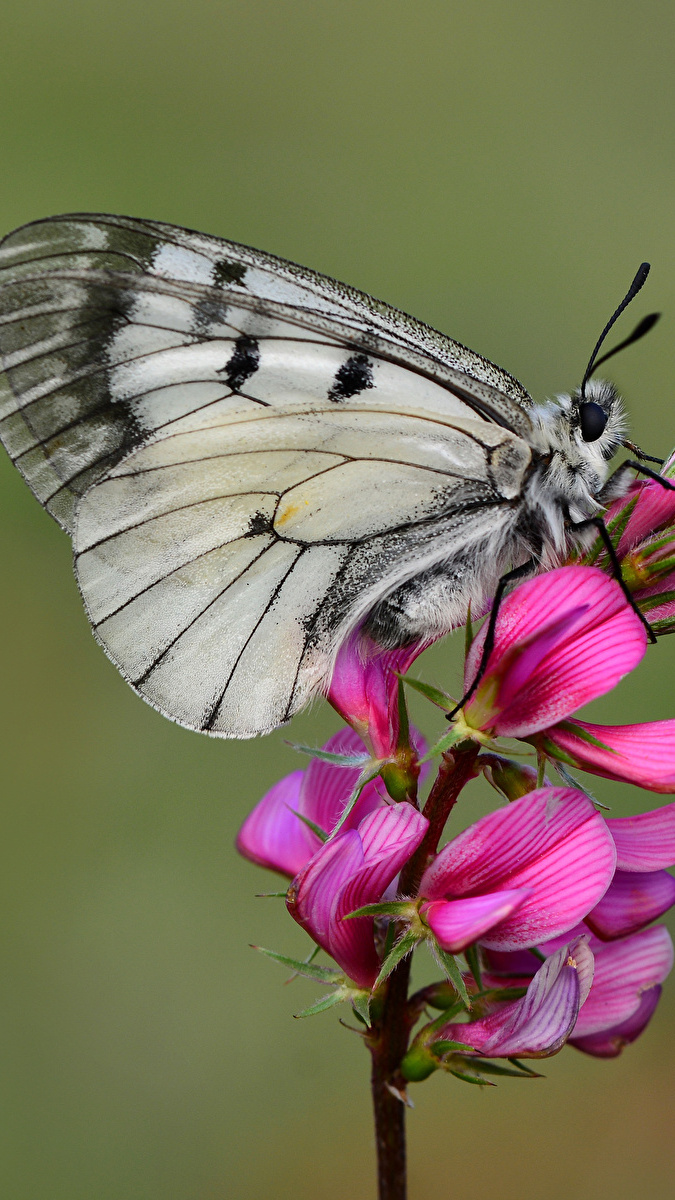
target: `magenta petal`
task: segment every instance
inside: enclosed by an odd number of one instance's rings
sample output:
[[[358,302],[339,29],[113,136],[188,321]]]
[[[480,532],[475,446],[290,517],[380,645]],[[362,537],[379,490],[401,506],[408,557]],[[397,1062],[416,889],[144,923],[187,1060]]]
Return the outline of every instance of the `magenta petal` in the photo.
[[[300,808],[300,793],[304,772],[298,770],[280,780],[266,793],[246,819],[237,837],[236,844],[239,853],[253,862],[293,877],[321,844],[319,839],[295,814]]]
[[[607,891],[601,900],[585,918],[587,924],[600,939],[609,940],[628,935],[644,927],[667,911],[675,902],[675,878],[664,870],[648,872],[631,872],[617,871]]]
[[[537,972],[521,1000],[498,1006],[487,1016],[470,1024],[455,1024],[444,1027],[441,1036],[462,1041],[472,1046],[477,1053],[487,1057],[541,1057],[555,1053],[565,1042],[576,1022],[582,995],[582,979],[586,990],[588,977],[592,975],[593,955],[582,937],[546,961]]]
[[[483,681],[465,710],[467,720],[505,736],[526,736],[566,718],[573,710],[610,690],[645,654],[646,636],[642,623],[627,603],[618,584],[597,568],[570,566],[551,571],[519,586],[504,602],[499,613],[495,643]],[[475,676],[486,632],[486,624],[476,638],[466,662],[465,681],[467,685]],[[529,663],[528,673],[524,673],[519,661],[523,654]],[[539,654],[535,647],[541,641],[547,653]]]
[[[626,818],[609,818],[606,823],[613,837],[617,850],[617,868],[627,871],[653,871],[675,864],[675,804],[670,803],[659,809]]]
[[[458,953],[521,906],[530,893],[530,889],[511,889],[469,898],[447,901],[434,901],[421,906],[421,912],[441,947],[453,953]]]
[[[330,952],[330,930],[331,914],[336,894],[347,880],[362,866],[364,858],[361,840],[356,830],[350,830],[321,845],[315,854],[296,877],[288,892],[287,905],[291,914],[326,951]]]
[[[369,814],[360,824],[359,831],[363,852],[363,864],[345,883],[337,893],[331,911],[329,939],[331,954],[350,977],[363,987],[372,987],[380,967],[373,941],[373,919],[369,917],[346,918],[349,913],[367,904],[379,902],[387,888],[422,840],[429,823],[411,804],[403,802]]]
[[[603,943],[593,942],[595,958],[595,975],[592,989],[580,1012],[575,1031],[575,1039],[608,1030],[632,1017],[639,1007],[643,993],[665,979],[673,965],[673,945],[665,926],[656,926],[615,942]]]
[[[618,555],[622,557],[639,542],[648,537],[661,527],[672,524],[675,519],[675,493],[654,482],[649,481],[642,484],[638,493],[638,498],[621,537],[617,549]],[[624,498],[617,506],[624,506],[626,502]]]
[[[356,785],[361,771],[359,767],[345,767],[313,757],[306,769],[300,792],[300,806],[302,812],[328,834],[333,829]],[[354,828],[367,813],[385,804],[380,792],[384,790],[379,781],[374,781],[365,787],[357,803],[347,819],[344,828]],[[330,738],[322,748],[332,754],[357,755],[367,753],[363,740],[359,735],[349,728],[344,728]]]
[[[576,766],[609,779],[631,782],[653,791],[664,793],[675,793],[675,719],[624,726],[604,726],[573,720],[568,720],[545,731],[542,737],[544,748],[555,756],[556,749]],[[594,745],[593,740],[600,742],[601,746]]]
[[[624,1021],[609,1029],[582,1037],[571,1037],[569,1044],[592,1056],[606,1058],[618,1056],[625,1046],[634,1042],[647,1026],[658,1004],[662,990],[661,985],[655,985],[644,992],[634,1013]]]
[[[389,758],[395,750],[399,733],[397,707],[398,680],[396,673],[404,673],[429,642],[422,641],[394,650],[385,650],[357,629],[341,646],[336,659],[327,695],[329,701],[342,717],[364,737],[376,758]]]

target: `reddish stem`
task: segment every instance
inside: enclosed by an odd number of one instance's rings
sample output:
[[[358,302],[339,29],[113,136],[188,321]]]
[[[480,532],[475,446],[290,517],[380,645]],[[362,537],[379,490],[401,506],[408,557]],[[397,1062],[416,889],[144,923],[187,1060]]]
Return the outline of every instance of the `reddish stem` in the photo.
[[[407,1200],[405,1129],[405,1104],[390,1089],[405,1095],[405,1082],[399,1072],[400,1064],[406,1052],[413,1018],[408,1008],[408,993],[411,959],[409,955],[392,972],[387,982],[381,1015],[374,1021],[368,1040],[372,1056],[372,1090],[378,1170],[378,1200]],[[424,870],[435,853],[448,817],[462,789],[472,777],[479,746],[472,742],[464,742],[443,757],[440,769],[424,808],[424,814],[429,821],[429,827],[423,841],[402,872],[399,891],[402,896],[416,896]]]

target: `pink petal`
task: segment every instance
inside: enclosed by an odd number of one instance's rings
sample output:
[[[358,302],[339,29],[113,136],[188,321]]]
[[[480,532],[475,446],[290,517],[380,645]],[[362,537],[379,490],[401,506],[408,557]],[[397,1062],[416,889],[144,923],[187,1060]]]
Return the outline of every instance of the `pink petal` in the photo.
[[[675,865],[675,802],[658,809],[626,818],[609,818],[606,822],[617,848],[617,868],[626,871],[651,871]]]
[[[319,945],[330,953],[329,935],[332,909],[336,895],[345,882],[362,866],[364,858],[361,840],[356,830],[350,830],[337,836],[321,846],[296,877],[288,891],[287,906],[294,919],[305,928]]]
[[[673,965],[673,948],[670,936],[664,926],[656,926],[615,942],[605,943],[592,942],[595,956],[595,975],[592,989],[580,1012],[574,1039],[609,1030],[633,1016],[639,1007],[643,993],[665,979]]]
[[[447,844],[424,873],[419,893],[431,900],[463,895],[480,890],[494,891],[497,885],[503,884],[518,870],[539,859],[578,830],[604,824],[590,800],[576,789],[557,787],[537,789],[483,817]]]
[[[306,769],[300,792],[300,810],[328,834],[332,831],[356,785],[361,771],[359,767],[345,767],[313,758]],[[385,790],[379,781],[374,781],[365,787],[357,803],[347,819],[344,828],[355,828],[363,817],[369,812],[385,803],[381,793]],[[366,748],[361,737],[351,729],[344,728],[330,738],[323,747],[325,751],[336,754],[352,755],[365,754]]]
[[[487,1057],[540,1057],[552,1054],[559,1050],[574,1027],[580,1005],[582,979],[586,990],[592,971],[593,957],[583,937],[563,948],[543,964],[532,980],[523,999],[497,1007],[481,1020],[468,1024],[451,1024],[443,1028],[440,1036],[462,1041],[473,1046],[476,1052]]]
[[[662,990],[661,985],[655,985],[644,992],[634,1013],[624,1021],[607,1030],[579,1038],[571,1036],[569,1044],[591,1056],[607,1058],[618,1056],[625,1046],[634,1042],[647,1026],[658,1004]]]
[[[465,711],[466,720],[503,736],[525,736],[561,720],[582,705],[608,691],[643,658],[647,635],[638,617],[628,605],[617,582],[596,568],[569,566],[553,570],[519,586],[502,604],[497,622],[495,646],[489,660],[485,677]],[[474,678],[487,629],[485,623],[466,658],[465,687]],[[526,670],[518,662],[524,654]]]
[[[384,650],[360,630],[356,630],[341,646],[337,656],[327,695],[328,700],[343,718],[358,731],[368,744],[376,758],[388,758],[395,752],[399,729],[397,704],[398,680],[395,672],[404,673],[429,642],[425,641],[394,650]]]
[[[243,856],[258,864],[287,875],[292,878],[321,844],[320,839],[294,814],[300,809],[300,793],[304,772],[298,770],[278,781],[259,802],[243,823],[236,841],[236,847]]]
[[[605,895],[585,919],[586,923],[598,937],[608,940],[634,933],[662,915],[675,903],[675,878],[664,870],[648,872],[631,872],[617,871]]]
[[[527,889],[509,889],[474,897],[448,901],[435,901],[421,906],[421,912],[442,948],[453,953],[458,953],[508,916],[523,903],[530,893]]]
[[[428,820],[410,804],[404,802],[371,813],[362,821],[359,830],[364,857],[362,866],[346,881],[336,894],[331,910],[329,938],[331,954],[350,977],[363,987],[371,987],[380,969],[380,962],[375,951],[373,936],[373,919],[369,917],[346,918],[349,913],[367,904],[379,902],[387,888],[420,843],[428,827]]]
[[[567,720],[546,730],[538,740],[547,752],[583,769],[606,778],[635,783],[650,790],[667,794],[675,791],[675,719],[622,726],[607,726],[572,720]],[[592,739],[598,740],[603,746],[594,745]]]
[[[641,487],[637,501],[618,544],[617,551],[621,558],[639,542],[648,537],[661,527],[672,524],[675,519],[675,493],[654,482],[644,482]]]

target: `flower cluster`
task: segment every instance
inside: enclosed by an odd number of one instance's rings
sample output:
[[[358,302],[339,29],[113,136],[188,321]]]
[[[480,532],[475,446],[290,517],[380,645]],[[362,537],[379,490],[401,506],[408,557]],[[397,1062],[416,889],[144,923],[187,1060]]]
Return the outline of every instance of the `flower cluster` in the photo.
[[[629,818],[605,817],[567,768],[636,784],[656,793],[675,793],[675,719],[611,727],[576,719],[575,710],[610,690],[643,659],[647,643],[645,627],[611,572],[601,548],[593,547],[584,562],[574,562],[521,584],[501,603],[492,647],[485,663],[486,623],[467,653],[464,684],[469,699],[435,748],[442,766],[422,812],[415,799],[425,747],[420,734],[408,728],[400,681],[424,645],[386,653],[356,632],[340,652],[327,698],[350,726],[335,735],[307,766],[281,780],[262,799],[241,828],[237,847],[248,859],[288,876],[287,906],[292,916],[337,965],[335,969],[293,964],[333,987],[337,999],[350,999],[365,1026],[376,1026],[391,972],[404,970],[415,947],[425,942],[444,971],[444,980],[407,999],[402,1019],[409,1031],[430,1007],[441,1013],[418,1029],[399,1065],[399,1080],[420,1080],[440,1067],[463,1079],[483,1082],[491,1059],[538,1058],[556,1053],[566,1042],[589,1054],[610,1058],[635,1039],[650,1021],[674,958],[666,926],[652,924],[675,904],[675,803]],[[608,522],[629,588],[659,634],[675,630],[675,495],[650,482],[637,485],[609,510]],[[501,795],[502,805],[437,848],[443,827],[464,784],[482,772]],[[538,770],[502,754],[500,738],[517,739],[536,751]],[[418,683],[417,688],[449,713],[454,703],[439,690]],[[558,769],[563,786],[551,786],[545,770]],[[500,1073],[532,1074],[520,1063]]]

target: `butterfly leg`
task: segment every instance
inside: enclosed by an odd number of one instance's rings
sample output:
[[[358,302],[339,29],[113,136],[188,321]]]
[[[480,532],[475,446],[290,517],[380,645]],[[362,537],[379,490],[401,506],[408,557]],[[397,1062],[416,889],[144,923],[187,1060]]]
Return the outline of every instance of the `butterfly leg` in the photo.
[[[452,720],[473,695],[485,672],[490,655],[494,647],[496,625],[500,607],[505,592],[508,586],[532,573],[536,568],[537,564],[534,559],[528,559],[524,564],[511,570],[503,575],[498,582],[488,621],[487,632],[477,673],[470,687],[455,708],[446,715],[446,719]]]
[[[642,623],[652,644],[656,644],[657,638],[651,626],[637,604],[623,577],[620,562],[608,531],[602,517],[592,517],[576,522],[569,522],[568,527],[569,531],[579,533],[591,528],[595,528],[601,539],[606,549],[614,577],[619,584],[628,603]]]

